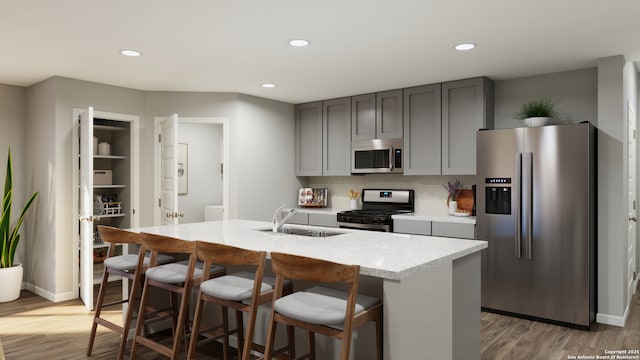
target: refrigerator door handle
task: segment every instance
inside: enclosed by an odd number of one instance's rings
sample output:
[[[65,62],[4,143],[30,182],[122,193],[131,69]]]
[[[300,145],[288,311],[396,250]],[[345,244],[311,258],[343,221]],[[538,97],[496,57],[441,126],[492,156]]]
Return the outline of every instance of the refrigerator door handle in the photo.
[[[525,249],[525,255],[528,260],[532,260],[532,248],[533,226],[533,176],[533,152],[528,152],[525,157],[525,161],[523,174],[525,187],[524,194],[524,204],[526,211],[526,226]]]
[[[521,209],[522,187],[522,153],[518,151],[515,155],[515,164],[514,201],[515,223],[515,258],[522,258],[522,214]]]

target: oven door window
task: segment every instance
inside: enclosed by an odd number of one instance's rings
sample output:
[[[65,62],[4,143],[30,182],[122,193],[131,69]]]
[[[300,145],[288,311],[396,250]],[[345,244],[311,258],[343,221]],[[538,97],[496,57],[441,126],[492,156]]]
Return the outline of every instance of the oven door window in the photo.
[[[389,157],[389,149],[384,149],[382,150],[373,150],[355,151],[355,169],[369,169],[390,168]]]

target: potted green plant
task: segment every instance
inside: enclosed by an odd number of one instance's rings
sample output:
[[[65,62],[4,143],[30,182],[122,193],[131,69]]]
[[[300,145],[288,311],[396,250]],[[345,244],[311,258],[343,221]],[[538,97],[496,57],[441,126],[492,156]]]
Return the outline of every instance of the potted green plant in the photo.
[[[14,300],[18,298],[20,294],[23,272],[22,264],[14,264],[14,257],[20,238],[20,228],[24,220],[27,211],[38,195],[38,191],[34,193],[25,204],[17,220],[12,222],[11,216],[13,193],[12,160],[10,148],[8,154],[1,218],[0,219],[0,290],[0,302],[5,302]]]
[[[542,126],[547,124],[557,115],[557,111],[555,109],[555,105],[550,99],[538,99],[522,103],[514,116],[518,119],[523,119],[528,126]]]

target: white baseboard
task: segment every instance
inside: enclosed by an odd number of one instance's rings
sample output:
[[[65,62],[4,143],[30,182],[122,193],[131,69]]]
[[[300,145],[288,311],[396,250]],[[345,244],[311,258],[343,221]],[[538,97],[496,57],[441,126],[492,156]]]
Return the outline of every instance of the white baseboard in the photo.
[[[54,302],[58,302],[70,300],[78,298],[78,292],[71,291],[64,293],[54,293],[36,286],[30,283],[23,283],[22,288],[30,291],[50,301]]]
[[[629,315],[629,305],[627,308],[623,316],[619,316],[611,315],[607,314],[597,313],[596,318],[596,322],[613,326],[624,327],[627,319]]]

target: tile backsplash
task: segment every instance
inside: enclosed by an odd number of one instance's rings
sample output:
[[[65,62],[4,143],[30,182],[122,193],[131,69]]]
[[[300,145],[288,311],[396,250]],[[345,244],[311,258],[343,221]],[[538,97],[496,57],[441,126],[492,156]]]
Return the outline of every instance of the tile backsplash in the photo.
[[[447,206],[446,201],[448,194],[441,186],[449,181],[460,180],[466,189],[470,189],[476,180],[476,176],[407,176],[391,174],[369,174],[361,176],[321,177],[309,177],[309,187],[328,188],[329,199],[328,206],[336,210],[348,210],[350,205],[348,194],[350,189],[360,191],[365,188],[411,189],[415,190],[415,209],[417,213],[442,214],[447,214]]]

